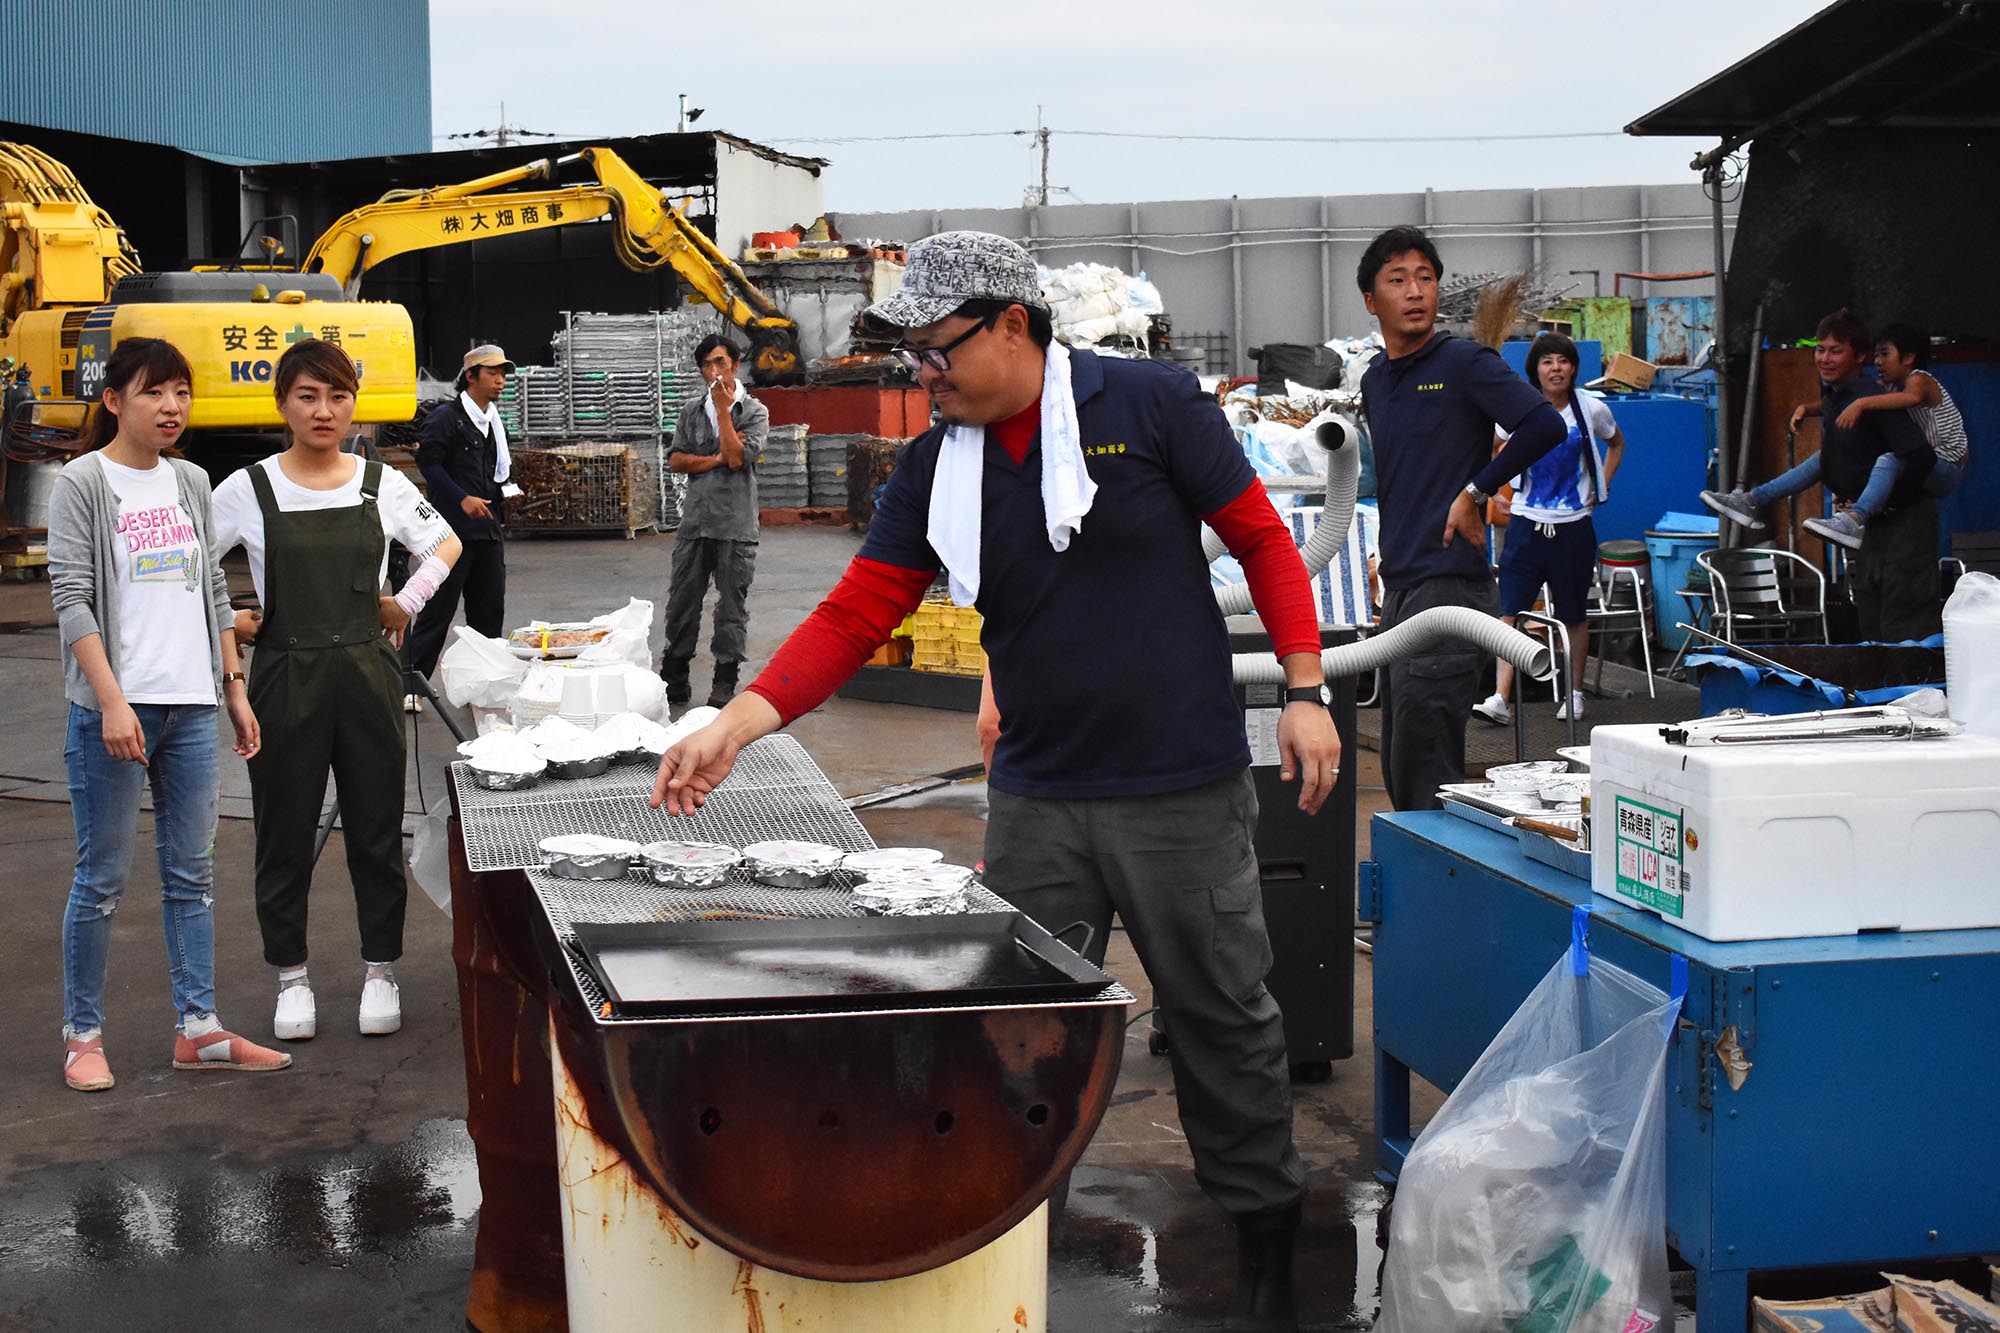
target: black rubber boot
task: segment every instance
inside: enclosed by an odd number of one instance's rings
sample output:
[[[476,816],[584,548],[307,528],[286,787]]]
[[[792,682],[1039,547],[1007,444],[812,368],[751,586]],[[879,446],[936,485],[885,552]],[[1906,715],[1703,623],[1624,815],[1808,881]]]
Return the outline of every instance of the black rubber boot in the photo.
[[[680,704],[689,702],[691,698],[690,672],[690,658],[663,658],[659,673],[666,686],[666,699],[671,704]]]
[[[715,667],[712,678],[711,691],[706,705],[716,708],[724,707],[734,696],[738,683],[739,664],[735,662],[718,662]]]
[[[1302,1206],[1296,1203],[1286,1208],[1237,1216],[1239,1267],[1237,1290],[1226,1327],[1237,1330],[1295,1330],[1298,1326],[1293,1280],[1293,1259]]]

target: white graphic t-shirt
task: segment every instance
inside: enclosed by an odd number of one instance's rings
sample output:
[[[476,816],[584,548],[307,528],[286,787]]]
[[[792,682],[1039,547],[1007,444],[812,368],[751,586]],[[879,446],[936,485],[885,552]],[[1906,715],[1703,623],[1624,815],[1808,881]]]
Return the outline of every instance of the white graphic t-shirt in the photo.
[[[216,698],[207,620],[206,556],[192,518],[182,506],[174,469],[164,459],[145,471],[116,464],[100,455],[99,460],[118,502],[116,528],[119,641],[118,680],[129,704],[214,706]]]
[[[1560,412],[1568,432],[1564,441],[1512,481],[1515,490],[1510,513],[1536,523],[1560,523],[1587,516],[1602,497],[1599,484],[1603,474],[1603,454],[1597,443],[1616,433],[1617,428],[1610,409],[1599,395],[1579,390],[1573,395],[1571,405]],[[1585,412],[1592,438],[1587,444],[1576,413]]]
[[[451,531],[449,524],[404,475],[392,468],[383,467],[377,505],[384,536],[377,580],[379,584],[387,575],[388,538],[401,543],[419,561],[430,555]],[[241,542],[249,558],[252,577],[260,602],[266,601],[264,516],[247,468],[228,477],[216,489],[213,501],[215,550],[220,557]],[[354,507],[362,503],[361,483],[365,470],[364,460],[353,455],[353,473],[347,482],[331,490],[311,490],[289,480],[275,455],[252,465],[264,468],[280,512]]]

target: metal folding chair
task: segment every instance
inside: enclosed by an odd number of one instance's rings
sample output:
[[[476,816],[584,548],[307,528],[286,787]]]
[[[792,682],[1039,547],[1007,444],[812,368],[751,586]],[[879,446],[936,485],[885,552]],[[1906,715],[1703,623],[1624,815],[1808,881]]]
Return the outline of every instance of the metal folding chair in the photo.
[[[1826,577],[1814,563],[1792,552],[1773,548],[1751,547],[1698,552],[1695,560],[1709,572],[1714,600],[1711,628],[1728,643],[1825,642],[1829,639],[1826,605]],[[1816,626],[1817,639],[1809,637]]]

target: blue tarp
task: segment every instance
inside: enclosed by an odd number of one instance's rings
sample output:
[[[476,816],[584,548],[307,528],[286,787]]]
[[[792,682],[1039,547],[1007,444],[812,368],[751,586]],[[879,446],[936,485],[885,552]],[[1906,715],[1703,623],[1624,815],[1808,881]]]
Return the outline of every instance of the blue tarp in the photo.
[[[1732,707],[1765,714],[1800,713],[1847,706],[1845,692],[1836,684],[1820,683],[1800,673],[1757,665],[1720,652],[1692,653],[1686,660],[1687,667],[1698,674],[1701,691],[1701,716],[1712,716]],[[1888,703],[1921,689],[1945,687],[1942,681],[1929,685],[1897,685],[1857,692],[1856,699],[1862,706]],[[1922,640],[1894,646],[1942,648],[1942,634]]]

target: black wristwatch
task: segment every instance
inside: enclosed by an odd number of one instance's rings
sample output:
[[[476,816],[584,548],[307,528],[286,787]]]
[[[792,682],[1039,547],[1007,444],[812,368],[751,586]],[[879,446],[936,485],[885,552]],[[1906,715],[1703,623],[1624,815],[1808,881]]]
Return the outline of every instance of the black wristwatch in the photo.
[[[1324,698],[1321,686],[1288,687],[1283,696],[1285,704],[1300,703],[1309,703],[1324,706]]]

